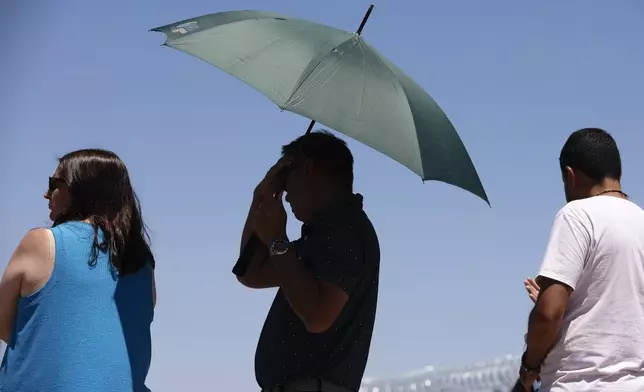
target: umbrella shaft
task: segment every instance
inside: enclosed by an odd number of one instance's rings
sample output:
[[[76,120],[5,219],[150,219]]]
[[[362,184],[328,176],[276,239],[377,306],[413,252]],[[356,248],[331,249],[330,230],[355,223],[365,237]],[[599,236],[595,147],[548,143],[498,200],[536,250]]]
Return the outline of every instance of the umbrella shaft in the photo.
[[[314,120],[312,120],[309,125],[305,134],[309,134],[312,130],[314,126],[316,123],[316,121]]]
[[[356,33],[356,34],[360,35],[370,16],[373,10],[374,6],[375,5],[371,4],[366,13]]]

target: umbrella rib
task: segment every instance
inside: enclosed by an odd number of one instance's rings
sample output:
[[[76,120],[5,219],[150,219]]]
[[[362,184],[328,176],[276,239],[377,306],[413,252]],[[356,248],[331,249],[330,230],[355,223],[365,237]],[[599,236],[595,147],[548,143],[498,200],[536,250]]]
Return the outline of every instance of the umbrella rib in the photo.
[[[363,75],[362,92],[359,107],[359,113],[362,114],[363,109],[364,105],[364,101],[367,90],[367,83],[368,67],[366,57],[364,54],[365,52],[363,42],[359,39],[358,41],[359,47],[363,55]]]
[[[402,84],[394,71],[388,65],[384,68],[393,76],[392,79],[403,92],[403,96],[407,103],[407,107],[409,108],[409,112],[415,129],[416,127],[416,118],[414,117],[414,113],[411,109],[411,103],[408,98],[406,90]],[[418,151],[418,158],[420,163],[420,167],[421,173],[418,173],[423,181],[426,181],[425,174],[423,163],[422,155],[420,152],[420,146],[419,141],[417,136],[416,141],[417,145],[416,151]],[[370,53],[381,61],[382,63],[386,65],[388,61],[385,61],[382,56],[369,45],[364,45]],[[412,167],[408,167],[409,169],[413,171]],[[399,161],[402,164],[406,166],[404,163]]]
[[[320,56],[315,66],[311,67],[308,73],[302,75],[296,84],[293,90],[285,102],[290,102],[293,97],[296,93],[302,86],[307,79],[312,75],[319,66],[329,55],[331,53],[339,47],[354,37],[352,37],[333,47],[323,56]],[[311,64],[310,62],[307,66],[307,69]],[[324,43],[328,43],[328,41]]]
[[[339,60],[338,64],[335,64],[331,73],[326,79],[318,82],[318,84],[310,86],[307,91],[310,95],[310,91],[315,89],[328,83],[329,81],[336,73],[342,66],[348,57],[348,54],[344,54]],[[306,99],[306,96],[302,96],[294,100],[293,98],[300,89],[305,82],[301,82],[298,88],[296,88],[288,101],[288,106],[291,107]],[[329,55],[325,55],[323,60],[318,63],[307,75],[309,75],[303,81],[309,80],[309,76],[313,74],[319,67],[322,62]],[[345,43],[349,41],[349,40],[343,42]]]
[[[422,154],[420,154],[420,145],[418,145],[419,157],[421,173],[421,178],[423,181],[432,180],[443,182],[463,189],[479,197],[488,203],[491,208],[491,204],[487,195],[487,194],[474,165],[472,159],[461,140],[461,144],[465,151],[466,156],[469,160],[477,180],[481,189],[480,190],[481,194],[468,188],[446,180],[445,178],[429,178],[425,173],[425,166],[424,168],[425,161]],[[404,96],[410,108],[410,113],[413,121],[416,122],[413,109],[411,111],[411,102],[410,102],[407,94],[407,90],[398,77],[393,78],[404,93]],[[389,61],[384,61],[383,57],[371,47],[367,44],[367,48],[376,56],[386,63]],[[387,66],[387,70],[395,76],[396,74],[393,69]],[[405,77],[409,78],[401,69],[400,71]],[[420,139],[416,139],[417,143],[420,143]],[[424,90],[420,90],[425,94],[427,94]],[[444,117],[448,116],[443,112]],[[460,141],[460,136],[457,135]]]

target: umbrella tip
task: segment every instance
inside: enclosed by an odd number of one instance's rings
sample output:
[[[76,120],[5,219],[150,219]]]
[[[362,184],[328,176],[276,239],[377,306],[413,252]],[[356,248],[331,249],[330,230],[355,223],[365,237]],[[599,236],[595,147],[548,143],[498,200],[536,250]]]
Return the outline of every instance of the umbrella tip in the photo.
[[[481,197],[488,205],[489,208],[492,208],[491,203],[486,193],[484,196],[485,197]]]

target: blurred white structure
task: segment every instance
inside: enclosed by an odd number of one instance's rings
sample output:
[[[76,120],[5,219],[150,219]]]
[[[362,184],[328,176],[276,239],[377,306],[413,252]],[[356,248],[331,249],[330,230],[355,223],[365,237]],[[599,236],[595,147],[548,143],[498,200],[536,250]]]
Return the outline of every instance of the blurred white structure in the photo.
[[[1,363],[4,352],[6,348],[6,346],[4,342],[0,341],[0,361]]]
[[[432,366],[397,377],[382,379],[364,379],[361,387],[360,392],[494,392],[504,392],[509,391],[517,380],[520,358],[511,355],[487,362],[477,363],[469,366],[454,368],[436,368]]]

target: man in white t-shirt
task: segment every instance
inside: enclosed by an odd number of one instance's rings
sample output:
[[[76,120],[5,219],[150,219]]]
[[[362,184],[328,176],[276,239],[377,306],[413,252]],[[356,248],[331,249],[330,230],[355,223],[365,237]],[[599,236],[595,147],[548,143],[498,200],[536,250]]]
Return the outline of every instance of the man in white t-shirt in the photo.
[[[573,132],[561,150],[560,161],[567,203],[556,215],[545,255],[537,280],[540,289],[538,298],[529,319],[526,351],[522,358],[520,377],[526,389],[540,375],[542,392],[579,391],[644,391],[644,211],[630,200],[620,187],[621,161],[619,151],[613,138],[604,130],[591,128]]]

